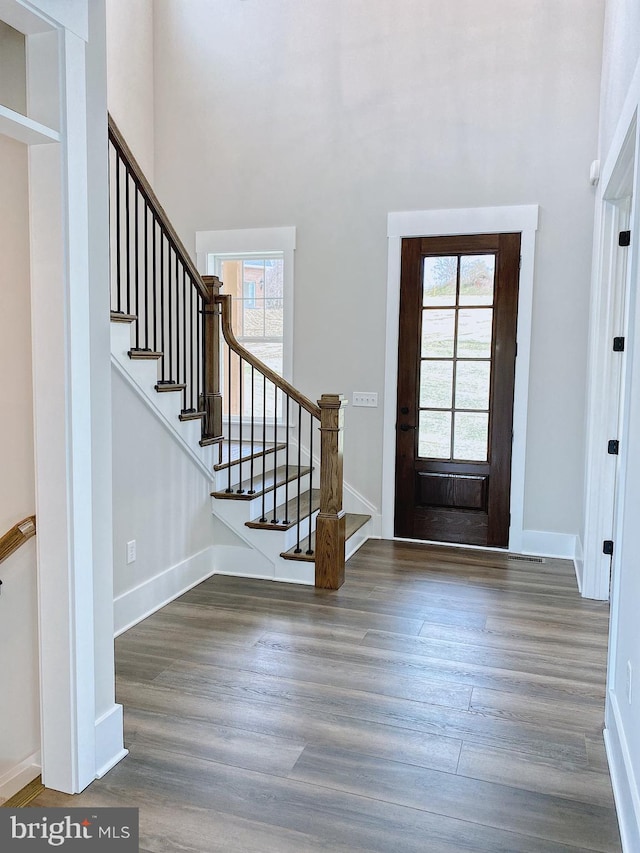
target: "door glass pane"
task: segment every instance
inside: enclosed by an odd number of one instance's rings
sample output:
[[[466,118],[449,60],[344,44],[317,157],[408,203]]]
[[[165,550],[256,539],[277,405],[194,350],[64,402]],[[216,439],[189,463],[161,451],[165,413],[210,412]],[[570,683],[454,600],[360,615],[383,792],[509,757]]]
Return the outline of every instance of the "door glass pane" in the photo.
[[[453,358],[454,347],[455,309],[447,310],[428,309],[423,311],[422,324],[422,350],[421,354],[423,358],[432,357]]]
[[[423,306],[436,306],[455,305],[456,301],[457,265],[458,257],[425,257],[423,269]]]
[[[460,288],[459,305],[491,305],[493,300],[495,269],[495,255],[479,255],[477,256],[462,256],[460,267]]]
[[[458,361],[456,367],[455,407],[459,409],[479,409],[488,410],[489,406],[490,374],[490,363],[483,361]]]
[[[477,413],[455,412],[454,450],[453,457],[458,460],[487,461],[488,435],[488,413]]]
[[[489,358],[491,354],[492,322],[493,309],[475,308],[459,309],[458,317],[457,354],[458,358]]]
[[[451,443],[451,412],[420,411],[419,420],[418,443],[418,455],[423,458],[432,458],[449,459]]]
[[[435,408],[452,408],[453,371],[453,361],[422,361],[421,366],[420,389],[420,407]]]

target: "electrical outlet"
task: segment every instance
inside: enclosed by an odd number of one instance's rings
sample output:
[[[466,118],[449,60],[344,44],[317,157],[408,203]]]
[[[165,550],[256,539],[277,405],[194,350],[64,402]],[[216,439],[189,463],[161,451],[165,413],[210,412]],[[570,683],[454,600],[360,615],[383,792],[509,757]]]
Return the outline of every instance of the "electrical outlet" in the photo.
[[[136,540],[132,540],[127,543],[127,564],[130,564],[136,561]]]
[[[632,704],[632,666],[630,661],[627,661],[626,678],[626,692],[629,705]]]
[[[353,392],[353,407],[378,407],[378,396],[377,392]]]

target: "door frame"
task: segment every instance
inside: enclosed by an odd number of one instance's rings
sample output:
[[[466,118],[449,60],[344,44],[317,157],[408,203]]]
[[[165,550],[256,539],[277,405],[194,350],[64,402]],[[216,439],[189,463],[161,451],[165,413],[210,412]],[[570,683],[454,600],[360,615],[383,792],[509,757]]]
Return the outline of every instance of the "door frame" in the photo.
[[[48,788],[77,794],[124,757],[122,705],[115,703],[113,603],[111,428],[106,77],[106,18],[104,0],[0,0],[0,19],[27,36],[27,115],[4,111],[3,133],[28,145],[31,317],[37,534],[38,626],[42,781]]]
[[[539,205],[512,206],[395,212],[388,213],[388,248],[386,342],[383,425],[382,538],[397,539],[394,535],[396,411],[399,332],[398,328],[401,264],[401,242],[404,237],[428,237],[517,232],[522,233],[517,331],[518,353],[516,364],[514,400],[511,491],[511,522],[509,536],[509,551],[521,553],[525,545],[523,534],[526,439],[535,244],[535,235],[538,227]]]
[[[631,200],[637,191],[636,165],[638,141],[637,118],[635,114],[616,155],[602,172],[596,205],[593,271],[590,314],[588,378],[587,392],[584,539],[583,559],[577,563],[578,582],[582,596],[598,600],[609,600],[612,565],[612,559],[602,553],[602,542],[606,539],[616,539],[616,524],[622,517],[623,480],[626,449],[622,440],[620,457],[606,454],[607,439],[625,437],[618,435],[618,416],[624,411],[625,396],[628,392],[629,329],[631,286],[637,261],[637,226],[632,216]],[[622,265],[618,243],[618,232],[632,228],[632,241],[627,251],[626,270]],[[613,335],[624,335],[627,340],[624,357],[626,364],[618,365],[619,355],[612,352]]]

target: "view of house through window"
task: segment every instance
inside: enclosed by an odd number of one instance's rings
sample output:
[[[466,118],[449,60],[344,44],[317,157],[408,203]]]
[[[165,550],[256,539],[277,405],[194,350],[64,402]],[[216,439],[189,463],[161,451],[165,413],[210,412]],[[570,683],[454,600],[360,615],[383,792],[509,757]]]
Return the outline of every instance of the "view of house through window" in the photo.
[[[239,342],[279,375],[283,375],[284,349],[284,259],[282,251],[257,255],[216,255],[216,271],[223,284],[222,292],[232,296],[232,327]],[[252,396],[255,414],[261,414],[264,404],[261,381],[257,375],[252,376],[251,365],[243,364],[243,384],[242,415],[248,417],[251,413],[250,408]],[[269,383],[266,392],[266,410],[272,412],[276,407],[279,418],[281,414],[281,399],[275,400],[273,386]],[[231,402],[232,414],[237,416],[240,412],[240,390],[234,382],[231,391]],[[223,376],[227,376],[228,364],[228,353],[225,348],[224,358],[225,366]],[[235,375],[236,367],[232,362],[232,375]],[[253,396],[250,388],[253,383]]]

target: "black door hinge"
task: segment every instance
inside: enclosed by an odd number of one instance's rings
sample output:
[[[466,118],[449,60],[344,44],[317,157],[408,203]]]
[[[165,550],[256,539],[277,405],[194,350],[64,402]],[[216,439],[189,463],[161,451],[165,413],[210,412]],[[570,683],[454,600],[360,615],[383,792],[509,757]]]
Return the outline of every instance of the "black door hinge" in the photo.
[[[630,230],[627,230],[619,232],[619,247],[629,247],[631,239],[631,234]]]
[[[613,455],[619,455],[619,440],[609,440],[607,450],[608,454]]]
[[[607,555],[612,555],[613,553],[614,544],[613,540],[603,540],[603,553]]]
[[[620,352],[624,351],[625,347],[625,337],[613,337],[613,352]]]

